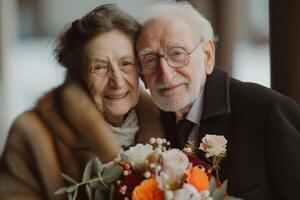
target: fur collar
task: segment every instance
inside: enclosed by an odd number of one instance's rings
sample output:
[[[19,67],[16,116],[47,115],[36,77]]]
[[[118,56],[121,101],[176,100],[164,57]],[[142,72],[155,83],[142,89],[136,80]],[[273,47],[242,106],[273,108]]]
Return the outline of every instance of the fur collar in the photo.
[[[54,135],[64,143],[72,147],[77,148],[87,148],[87,146],[80,138],[64,117],[62,113],[59,109],[59,105],[60,105],[59,99],[60,89],[62,86],[59,87],[54,89],[48,92],[39,99],[36,104],[36,109],[39,115]]]

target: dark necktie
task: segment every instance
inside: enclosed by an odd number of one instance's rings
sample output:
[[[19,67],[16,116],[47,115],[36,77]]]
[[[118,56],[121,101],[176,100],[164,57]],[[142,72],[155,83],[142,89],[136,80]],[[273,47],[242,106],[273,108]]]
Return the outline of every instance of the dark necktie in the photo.
[[[176,124],[175,139],[177,144],[175,145],[179,148],[182,149],[185,147],[186,141],[187,143],[191,131],[192,131],[194,124],[194,123],[186,119],[182,119]]]

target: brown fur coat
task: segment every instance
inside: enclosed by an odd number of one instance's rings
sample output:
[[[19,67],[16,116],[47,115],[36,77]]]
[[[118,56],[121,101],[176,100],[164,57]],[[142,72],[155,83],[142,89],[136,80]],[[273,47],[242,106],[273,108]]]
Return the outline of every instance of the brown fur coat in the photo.
[[[83,170],[89,159],[96,156],[88,144],[85,143],[66,122],[56,107],[54,95],[57,93],[57,89],[43,96],[38,102],[35,108],[22,114],[15,120],[9,133],[6,145],[0,164],[0,200],[19,200],[28,199],[32,200],[39,199],[66,199],[65,195],[54,195],[54,192],[59,188],[69,185],[60,175],[60,172],[64,172],[79,182],[82,176]],[[82,191],[80,195],[77,199],[86,199]]]

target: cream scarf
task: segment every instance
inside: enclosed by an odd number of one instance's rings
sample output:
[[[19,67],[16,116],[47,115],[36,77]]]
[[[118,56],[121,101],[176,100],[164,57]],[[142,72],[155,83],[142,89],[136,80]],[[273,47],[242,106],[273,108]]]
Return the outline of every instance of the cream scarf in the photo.
[[[109,128],[116,134],[118,140],[121,147],[126,148],[134,144],[136,134],[139,129],[137,116],[135,110],[133,109],[131,109],[128,114],[126,118],[123,122],[121,126],[119,127],[112,126],[111,124],[108,124]]]

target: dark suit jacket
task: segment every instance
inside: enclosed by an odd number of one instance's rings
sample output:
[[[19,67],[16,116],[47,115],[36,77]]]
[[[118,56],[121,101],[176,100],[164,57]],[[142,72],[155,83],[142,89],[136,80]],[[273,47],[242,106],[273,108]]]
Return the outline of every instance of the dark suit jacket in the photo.
[[[228,74],[216,68],[213,73],[207,77],[204,93],[204,101],[203,112],[200,124],[199,135],[199,141],[203,138],[205,134],[215,134],[224,135],[228,142],[227,147],[227,157],[222,160],[220,173],[222,181],[228,179],[228,193],[233,196],[240,197],[247,200],[265,200],[269,199],[284,200],[300,199],[300,109],[294,101],[287,97],[265,87],[252,83],[245,83],[229,77]],[[162,118],[167,137],[173,143],[173,138],[175,123],[175,117],[174,113],[166,112],[162,112]],[[200,149],[197,156],[201,156]]]

